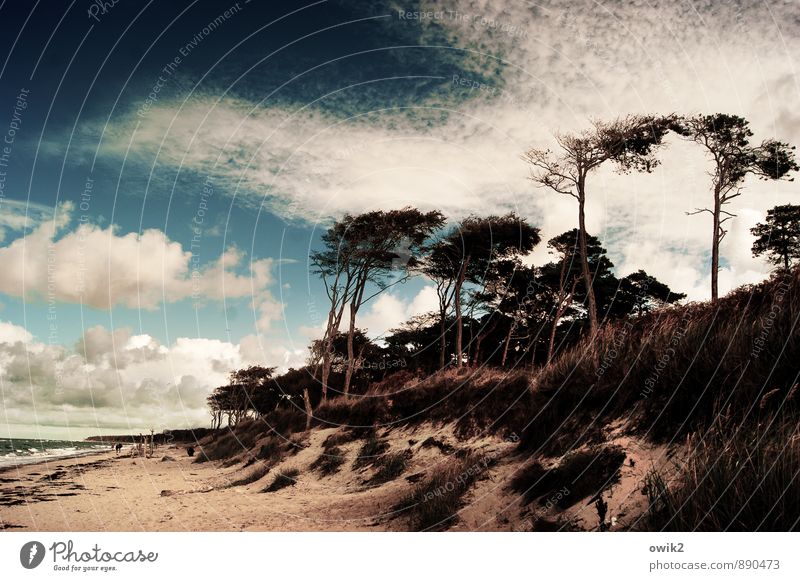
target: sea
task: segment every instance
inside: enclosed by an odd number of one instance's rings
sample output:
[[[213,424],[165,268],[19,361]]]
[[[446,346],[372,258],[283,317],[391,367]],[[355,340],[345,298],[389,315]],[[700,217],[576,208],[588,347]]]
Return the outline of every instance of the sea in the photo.
[[[80,456],[110,449],[110,444],[105,444],[94,442],[55,440],[23,439],[16,439],[0,438],[0,469],[7,467],[34,463],[46,460],[53,460]]]

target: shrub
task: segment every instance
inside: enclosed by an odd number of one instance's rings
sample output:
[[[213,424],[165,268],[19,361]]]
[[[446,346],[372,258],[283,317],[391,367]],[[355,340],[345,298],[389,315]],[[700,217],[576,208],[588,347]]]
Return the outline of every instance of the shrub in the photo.
[[[329,435],[323,443],[323,448],[325,449],[349,443],[355,440],[371,437],[375,435],[375,431],[374,427],[355,428],[350,427],[341,429]]]
[[[796,381],[796,361],[800,359],[800,334],[794,322],[800,315],[800,268],[789,274],[781,274],[762,284],[743,287],[717,301],[662,309],[643,316],[605,325],[595,336],[586,338],[541,370],[535,379],[530,410],[530,425],[520,433],[523,449],[560,453],[598,438],[599,427],[617,418],[636,414],[641,434],[662,441],[672,441],[712,424],[717,409],[725,409],[731,422],[752,421],[758,412],[754,405],[768,392],[776,392],[779,400],[786,398]]]
[[[324,476],[328,476],[338,472],[345,461],[344,452],[339,448],[335,446],[325,450],[311,465],[310,468],[317,471]]]
[[[653,530],[676,531],[796,531],[800,528],[800,429],[794,420],[783,418],[774,421],[765,428],[742,426],[725,429],[718,425],[702,438],[696,437],[692,440],[686,463],[675,474],[668,477],[663,472],[651,471],[644,483],[650,506],[646,528]]]
[[[445,530],[454,524],[458,511],[463,507],[463,498],[476,480],[489,466],[488,459],[475,454],[466,455],[452,458],[433,470],[430,476],[415,486],[410,494],[401,501],[397,508],[407,512],[411,529],[415,531],[428,531]]]
[[[548,469],[538,462],[534,462],[521,470],[511,483],[512,490],[523,495],[523,503],[527,504],[538,498],[545,502],[553,498],[557,498],[556,504],[563,509],[568,508],[587,496],[594,497],[619,479],[619,471],[626,458],[624,450],[617,446],[604,446],[592,449],[575,451],[564,456],[556,467]]]
[[[256,456],[257,459],[271,463],[275,463],[282,458],[285,450],[285,442],[274,436],[269,436],[262,444]]]
[[[246,449],[242,445],[235,433],[231,430],[227,430],[219,435],[201,448],[195,462],[199,463],[218,460],[229,459],[237,455]]]
[[[375,463],[377,470],[373,477],[369,479],[368,483],[375,485],[383,484],[394,480],[400,476],[405,470],[409,459],[407,452],[394,452],[382,456]]]
[[[407,390],[393,398],[391,409],[393,421],[401,423],[412,424],[428,421],[445,423],[456,421],[456,435],[463,437],[478,435],[485,431],[505,435],[521,431],[529,420],[531,407],[531,393],[528,373],[484,367],[477,371],[468,368],[443,370],[420,382],[412,389]]]
[[[389,444],[384,440],[379,439],[373,433],[362,446],[353,464],[353,468],[357,469],[372,465],[389,449]]]
[[[239,486],[251,484],[259,480],[268,474],[270,470],[270,466],[263,463],[259,463],[246,473],[240,478],[231,482],[228,486]]]
[[[297,482],[297,478],[299,475],[299,469],[293,468],[278,474],[270,485],[261,492],[274,492],[290,486],[294,486]]]
[[[386,398],[377,396],[354,395],[348,398],[340,397],[329,399],[321,404],[314,412],[314,424],[325,427],[341,425],[356,428],[368,428],[374,425],[388,420]]]

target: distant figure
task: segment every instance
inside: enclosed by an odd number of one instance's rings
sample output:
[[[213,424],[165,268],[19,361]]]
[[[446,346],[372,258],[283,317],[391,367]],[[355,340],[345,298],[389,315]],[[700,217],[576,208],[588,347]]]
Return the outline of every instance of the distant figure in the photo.
[[[116,454],[119,455],[123,447],[121,443],[117,443],[115,446]]]
[[[192,457],[193,456],[195,451],[194,449],[195,448],[190,446],[188,447],[187,448],[187,452],[190,457]]]

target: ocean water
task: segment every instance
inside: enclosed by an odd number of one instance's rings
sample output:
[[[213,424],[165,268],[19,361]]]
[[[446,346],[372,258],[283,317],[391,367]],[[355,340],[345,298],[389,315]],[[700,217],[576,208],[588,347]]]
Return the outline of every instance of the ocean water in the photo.
[[[97,442],[68,441],[60,440],[15,439],[0,438],[0,468],[33,463],[48,459],[55,459],[66,458],[84,455],[99,451],[111,449],[110,444],[101,444]]]

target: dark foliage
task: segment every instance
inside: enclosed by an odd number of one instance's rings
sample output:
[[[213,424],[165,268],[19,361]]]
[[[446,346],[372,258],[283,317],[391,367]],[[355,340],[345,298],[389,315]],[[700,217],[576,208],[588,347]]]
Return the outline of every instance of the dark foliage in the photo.
[[[573,505],[586,497],[594,497],[614,482],[618,481],[620,468],[624,462],[626,455],[622,449],[616,446],[603,446],[585,450],[575,451],[564,456],[556,467],[548,469],[536,461],[526,467],[512,480],[511,487],[514,491],[523,495],[523,500],[527,504],[539,498],[543,504],[562,490],[566,492],[558,497],[557,505],[563,509]]]
[[[271,484],[261,492],[274,492],[290,486],[294,486],[297,482],[297,478],[299,475],[299,470],[293,468],[277,475]]]

